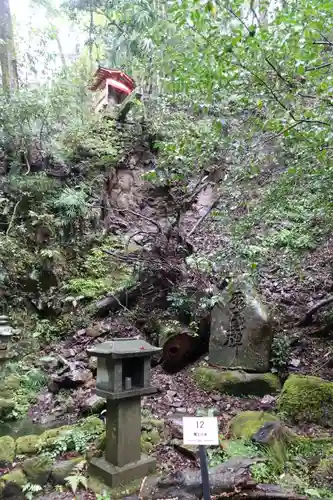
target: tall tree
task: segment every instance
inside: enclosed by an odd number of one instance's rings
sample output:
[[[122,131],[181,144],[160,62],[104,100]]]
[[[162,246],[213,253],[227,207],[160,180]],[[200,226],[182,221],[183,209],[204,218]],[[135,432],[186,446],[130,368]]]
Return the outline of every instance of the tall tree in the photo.
[[[3,88],[6,92],[10,92],[18,88],[18,82],[17,65],[15,55],[14,37],[11,13],[10,11],[9,0],[0,0],[0,63],[2,75],[2,84]]]

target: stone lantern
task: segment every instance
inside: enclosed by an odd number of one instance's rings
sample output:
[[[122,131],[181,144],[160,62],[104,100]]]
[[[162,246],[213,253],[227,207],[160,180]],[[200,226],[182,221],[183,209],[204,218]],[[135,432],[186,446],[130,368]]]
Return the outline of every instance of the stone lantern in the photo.
[[[0,316],[0,372],[3,371],[4,367],[6,363],[9,358],[9,347],[11,339],[13,334],[13,330],[9,323],[7,316]]]
[[[114,339],[113,341],[105,342],[87,350],[89,356],[97,356],[97,369],[96,394],[106,398],[106,443],[105,456],[101,458],[93,458],[89,465],[89,471],[101,477],[109,487],[113,487],[145,476],[155,470],[156,462],[154,458],[141,455],[141,397],[155,393],[156,389],[152,387],[150,378],[151,372],[150,360],[153,355],[161,349],[152,346],[144,341],[136,339]]]

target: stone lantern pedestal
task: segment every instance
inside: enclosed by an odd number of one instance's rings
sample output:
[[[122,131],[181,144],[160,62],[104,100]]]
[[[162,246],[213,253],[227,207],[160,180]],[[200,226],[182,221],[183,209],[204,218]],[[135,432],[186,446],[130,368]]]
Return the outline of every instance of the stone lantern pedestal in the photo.
[[[10,343],[13,333],[12,327],[9,325],[8,316],[0,316],[0,374],[2,373],[7,362],[9,358],[10,360],[9,347]]]
[[[155,470],[156,464],[155,459],[141,454],[141,397],[155,393],[156,389],[150,385],[150,360],[153,354],[160,350],[143,341],[135,339],[114,339],[113,341],[102,343],[88,350],[88,355],[97,357],[97,369],[96,394],[107,399],[106,412],[106,446],[104,458],[93,458],[89,463],[89,473],[100,476],[108,486],[115,487],[119,485],[147,475]]]

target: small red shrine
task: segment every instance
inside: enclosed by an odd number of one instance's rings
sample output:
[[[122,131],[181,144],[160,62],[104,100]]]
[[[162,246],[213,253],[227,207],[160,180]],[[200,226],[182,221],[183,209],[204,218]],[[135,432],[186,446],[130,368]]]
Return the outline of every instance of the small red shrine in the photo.
[[[91,91],[98,92],[98,97],[95,104],[95,111],[97,112],[105,109],[113,105],[122,103],[126,97],[132,93],[136,86],[134,80],[124,72],[120,70],[99,67],[95,73],[93,83],[89,88]]]

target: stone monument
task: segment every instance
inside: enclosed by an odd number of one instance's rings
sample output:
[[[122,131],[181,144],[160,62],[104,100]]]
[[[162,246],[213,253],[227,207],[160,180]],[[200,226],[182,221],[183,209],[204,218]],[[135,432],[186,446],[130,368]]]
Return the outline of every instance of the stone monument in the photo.
[[[9,353],[9,349],[10,341],[12,337],[13,333],[13,328],[9,325],[8,316],[0,316],[0,374],[3,372],[5,365],[10,357]]]
[[[228,368],[241,369],[256,372],[267,372],[270,367],[271,347],[273,336],[271,324],[267,310],[250,284],[238,278],[222,293],[222,303],[215,306],[212,311],[211,318],[211,331],[209,347],[209,362],[213,365]]]
[[[88,355],[97,357],[97,368],[96,395],[106,398],[106,443],[105,456],[101,458],[93,458],[89,465],[89,472],[101,477],[108,486],[115,487],[119,485],[147,475],[155,470],[156,462],[154,458],[141,455],[141,396],[155,393],[156,389],[151,386],[150,377],[151,368],[150,361],[153,354],[160,350],[141,340],[133,339],[114,339],[113,341],[105,342],[87,350]]]

